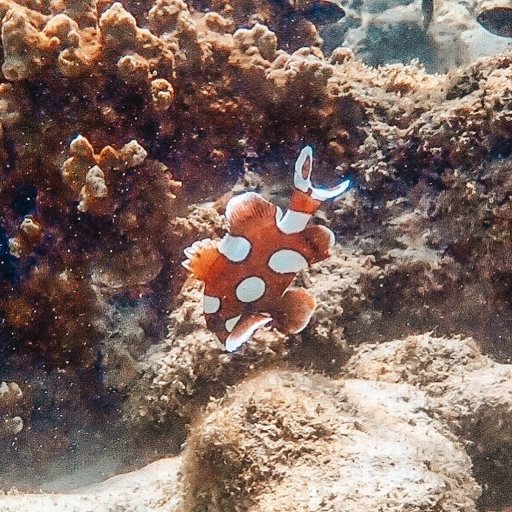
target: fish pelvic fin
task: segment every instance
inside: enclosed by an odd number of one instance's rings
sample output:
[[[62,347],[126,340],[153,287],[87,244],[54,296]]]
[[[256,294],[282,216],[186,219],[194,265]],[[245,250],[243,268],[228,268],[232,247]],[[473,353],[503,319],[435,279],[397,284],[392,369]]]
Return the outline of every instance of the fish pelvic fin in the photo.
[[[229,352],[234,352],[250,339],[256,330],[263,327],[273,320],[270,315],[263,313],[256,313],[241,318],[237,323],[234,328],[225,341],[226,350]]]
[[[316,307],[316,301],[313,296],[303,289],[291,289],[286,291],[276,305],[276,309],[271,312],[275,322],[275,326],[284,333],[293,334],[301,332],[308,324],[313,314]]]
[[[194,242],[191,246],[185,249],[184,253],[187,259],[182,262],[182,266],[185,268],[198,280],[205,281],[211,267],[220,255],[218,248],[218,242],[208,238],[203,240]]]
[[[303,251],[309,265],[310,265],[328,258],[331,254],[331,250],[335,242],[334,232],[325,226],[317,225],[306,227],[303,232],[304,240],[306,245]]]

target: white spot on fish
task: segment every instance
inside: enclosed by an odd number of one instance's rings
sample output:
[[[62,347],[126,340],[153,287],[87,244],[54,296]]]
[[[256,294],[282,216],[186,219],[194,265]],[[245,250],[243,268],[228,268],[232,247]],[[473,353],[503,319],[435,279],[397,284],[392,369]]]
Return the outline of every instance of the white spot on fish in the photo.
[[[237,297],[241,302],[248,303],[256,301],[264,295],[266,287],[265,282],[259,277],[255,276],[251,276],[243,280],[237,287],[235,292]]]
[[[233,236],[229,234],[226,234],[220,243],[218,248],[219,252],[225,256],[229,260],[237,263],[242,261],[246,259],[251,249],[251,243],[246,238],[239,236]]]
[[[287,273],[296,273],[308,267],[307,261],[303,255],[296,251],[288,249],[284,249],[275,252],[269,259],[268,265],[274,272],[282,274]]]
[[[301,232],[306,226],[312,215],[302,212],[296,211],[289,209],[284,215],[282,219],[278,221],[277,226],[280,231],[286,234],[291,234]]]
[[[220,299],[216,297],[207,295],[205,293],[204,297],[203,308],[205,314],[212,314],[217,312],[220,308]]]
[[[239,316],[233,317],[225,321],[225,327],[228,332],[231,332],[234,328],[241,317],[241,315],[237,315]]]

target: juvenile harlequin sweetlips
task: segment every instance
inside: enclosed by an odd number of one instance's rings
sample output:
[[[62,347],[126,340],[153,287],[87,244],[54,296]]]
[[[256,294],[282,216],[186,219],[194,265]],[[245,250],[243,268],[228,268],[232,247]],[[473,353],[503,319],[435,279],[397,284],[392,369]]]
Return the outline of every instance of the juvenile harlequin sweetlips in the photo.
[[[295,189],[286,213],[254,192],[248,192],[234,197],[227,203],[226,214],[229,224],[228,232],[220,242],[207,239],[196,242],[184,251],[187,258],[182,264],[196,278],[204,282],[204,312],[208,328],[224,343],[228,352],[234,351],[246,342],[256,330],[270,323],[285,333],[298,333],[307,326],[316,306],[314,298],[304,289],[288,289],[297,273],[312,264],[327,258],[334,243],[334,233],[325,226],[307,225],[311,217],[324,200],[335,198],[347,190],[351,181],[345,180],[331,189],[316,188],[311,184],[312,150],[308,145],[301,152],[295,164],[294,183]]]

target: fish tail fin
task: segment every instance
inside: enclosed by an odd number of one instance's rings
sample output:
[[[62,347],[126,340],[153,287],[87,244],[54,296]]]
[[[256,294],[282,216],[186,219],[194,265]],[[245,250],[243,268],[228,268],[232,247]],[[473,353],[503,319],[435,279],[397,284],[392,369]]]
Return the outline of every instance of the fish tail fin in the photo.
[[[334,187],[327,189],[313,186],[311,179],[313,154],[311,146],[305,146],[302,150],[295,164],[294,179],[295,192],[290,207],[297,211],[301,211],[305,213],[314,213],[323,201],[336,198],[345,192],[350,187],[350,180],[346,179]]]

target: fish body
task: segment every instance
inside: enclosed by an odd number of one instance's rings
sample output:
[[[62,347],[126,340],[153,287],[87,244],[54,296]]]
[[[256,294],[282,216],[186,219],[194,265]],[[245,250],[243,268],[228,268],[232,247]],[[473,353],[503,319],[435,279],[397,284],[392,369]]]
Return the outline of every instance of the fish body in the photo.
[[[231,352],[237,349],[247,341],[258,328],[271,324],[286,333],[299,333],[308,324],[316,305],[314,298],[306,290],[289,288],[297,273],[312,264],[327,258],[334,243],[334,233],[324,226],[308,225],[310,219],[323,200],[339,196],[349,187],[349,180],[344,181],[332,189],[321,189],[313,187],[310,180],[312,164],[312,150],[308,145],[302,151],[296,163],[294,178],[295,190],[286,213],[254,192],[247,192],[231,199],[226,208],[226,215],[229,225],[228,233],[219,243],[208,239],[195,243],[184,252],[188,259],[183,264],[195,277],[205,283],[203,308],[208,328],[226,345],[226,349]]]
[[[285,16],[292,20],[296,20],[304,18],[319,27],[335,23],[342,19],[346,15],[345,11],[338,0],[314,0],[310,1],[292,0],[275,0],[275,2],[282,10]]]
[[[477,17],[477,22],[488,31],[496,35],[503,37],[512,37],[512,7],[504,7],[495,7],[481,12]]]
[[[304,17],[317,26],[321,26],[335,23],[342,19],[346,14],[343,8],[336,2],[328,0],[321,0],[303,12]]]

